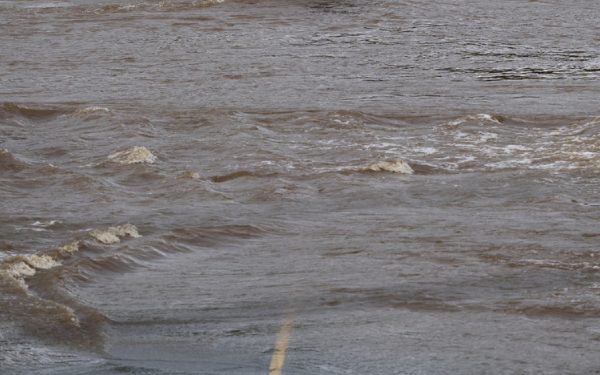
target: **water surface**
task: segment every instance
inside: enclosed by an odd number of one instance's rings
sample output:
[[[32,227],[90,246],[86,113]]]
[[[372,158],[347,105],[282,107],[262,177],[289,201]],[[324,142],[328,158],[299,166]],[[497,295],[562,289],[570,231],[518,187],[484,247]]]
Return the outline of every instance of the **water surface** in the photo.
[[[0,370],[17,374],[267,374],[282,330],[289,329],[282,374],[588,374],[599,369],[600,330],[599,225],[600,36],[596,24],[600,16],[596,2],[508,1],[493,3],[478,1],[241,1],[107,2],[78,0],[57,2],[2,1],[0,9],[0,133]]]

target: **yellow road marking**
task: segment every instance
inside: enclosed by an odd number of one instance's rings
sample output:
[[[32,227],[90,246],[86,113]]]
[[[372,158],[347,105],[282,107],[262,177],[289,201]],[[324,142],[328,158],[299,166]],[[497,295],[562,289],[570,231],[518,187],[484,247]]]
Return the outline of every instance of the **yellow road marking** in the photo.
[[[292,314],[288,314],[283,320],[281,324],[280,330],[277,336],[276,340],[275,347],[269,369],[269,375],[280,375],[282,371],[283,363],[284,365],[285,354],[293,322]]]

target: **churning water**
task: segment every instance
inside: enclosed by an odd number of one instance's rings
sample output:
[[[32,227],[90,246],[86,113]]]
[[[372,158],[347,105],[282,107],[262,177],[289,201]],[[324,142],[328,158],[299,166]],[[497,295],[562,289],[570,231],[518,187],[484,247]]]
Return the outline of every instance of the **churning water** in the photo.
[[[0,1],[0,372],[4,374],[432,374],[594,374],[600,370],[600,106],[600,5],[597,1],[355,0],[57,1]]]

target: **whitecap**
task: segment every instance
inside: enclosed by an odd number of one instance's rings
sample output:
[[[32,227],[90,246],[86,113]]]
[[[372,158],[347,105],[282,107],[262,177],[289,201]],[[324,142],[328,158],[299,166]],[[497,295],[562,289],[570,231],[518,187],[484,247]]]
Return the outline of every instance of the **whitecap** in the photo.
[[[180,174],[180,177],[185,178],[189,178],[197,180],[200,179],[200,175],[197,173],[192,171],[186,170]]]
[[[478,114],[476,115],[472,115],[462,118],[460,118],[449,123],[447,124],[450,126],[454,127],[462,124],[469,121],[487,121],[492,122],[497,124],[501,124],[501,122],[494,116],[487,114]]]
[[[194,0],[192,3],[192,5],[197,6],[205,6],[219,4],[224,2],[226,0]]]
[[[120,242],[120,237],[129,236],[135,238],[141,237],[135,226],[129,223],[127,223],[122,225],[111,227],[91,230],[89,233],[90,236],[94,238],[98,241],[105,244],[111,244]]]
[[[156,156],[151,153],[147,148],[143,147],[136,146],[132,146],[124,150],[116,152],[108,156],[108,159],[114,162],[122,164],[152,163],[153,163],[157,160]]]
[[[22,254],[18,254],[0,259],[0,275],[19,281],[23,289],[27,289],[27,285],[23,282],[23,278],[34,276],[38,269],[50,269],[62,265],[60,259],[65,256],[68,256],[78,251],[81,239],[74,239],[52,249],[30,255]],[[108,244],[120,242],[119,237],[129,236],[134,238],[141,237],[136,227],[130,223],[126,223],[112,227],[90,230],[87,234],[102,243]]]
[[[432,147],[417,147],[413,148],[414,153],[415,152],[424,154],[429,155],[430,155],[435,153],[439,151],[436,148]]]
[[[90,107],[80,108],[78,109],[73,112],[73,115],[79,115],[97,112],[109,112],[109,109],[107,108],[95,106],[88,106]]]
[[[406,174],[410,174],[414,173],[413,169],[405,162],[401,159],[397,159],[389,162],[387,161],[382,161],[366,165],[360,168],[360,170],[367,171],[387,171],[397,173]]]
[[[47,255],[23,255],[21,254],[2,259],[2,263],[0,265],[0,270],[13,279],[17,279],[25,277],[30,277],[35,275],[37,269],[49,269],[61,264],[60,262]]]
[[[77,252],[79,249],[80,240],[72,240],[68,242],[63,244],[57,248],[55,249],[61,254],[71,254]]]
[[[30,224],[30,226],[46,228],[45,227],[53,226],[53,225],[58,223],[58,221],[56,220],[51,220],[43,222],[37,221],[36,221]]]

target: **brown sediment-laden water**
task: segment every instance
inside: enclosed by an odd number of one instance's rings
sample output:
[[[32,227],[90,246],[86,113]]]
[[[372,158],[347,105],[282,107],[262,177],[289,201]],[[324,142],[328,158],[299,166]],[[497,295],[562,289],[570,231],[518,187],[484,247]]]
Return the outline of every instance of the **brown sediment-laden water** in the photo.
[[[60,1],[8,0],[0,2],[0,374],[374,374],[595,374],[600,368],[600,31],[600,4],[596,2],[441,0],[430,1],[364,0]]]

